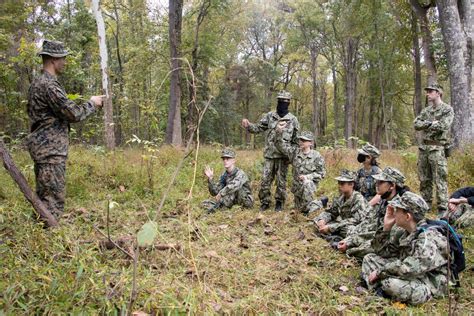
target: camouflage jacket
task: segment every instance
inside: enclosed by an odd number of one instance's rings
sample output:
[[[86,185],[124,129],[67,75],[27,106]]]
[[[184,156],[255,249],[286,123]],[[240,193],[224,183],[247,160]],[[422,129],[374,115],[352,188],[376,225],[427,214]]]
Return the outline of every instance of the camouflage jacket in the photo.
[[[285,155],[276,148],[276,140],[278,136],[276,129],[277,125],[280,120],[287,120],[287,125],[282,134],[283,141],[286,143],[292,143],[297,144],[298,142],[297,137],[299,128],[299,123],[297,118],[293,114],[289,113],[282,118],[275,112],[267,112],[258,123],[252,124],[249,125],[248,130],[251,133],[258,133],[265,132],[265,138],[264,157],[270,159],[281,158],[285,158]]]
[[[376,190],[375,186],[376,182],[372,175],[379,174],[382,170],[377,166],[372,166],[368,173],[362,166],[357,172],[357,177],[356,182],[358,187],[358,191],[363,195],[366,200],[370,200],[372,198],[376,195]]]
[[[235,193],[240,190],[244,190],[245,195],[251,195],[252,193],[249,179],[245,172],[236,167],[235,167],[230,174],[226,171],[220,176],[219,182],[215,183],[211,180],[208,179],[208,185],[209,191],[212,196],[215,196],[219,194],[222,196],[224,196]]]
[[[371,244],[377,255],[386,258],[394,258],[389,263],[385,265],[379,273],[379,277],[382,279],[392,276],[406,280],[415,279],[421,280],[432,289],[432,295],[444,295],[447,284],[447,266],[448,258],[446,237],[437,231],[430,229],[422,231],[418,228],[426,224],[426,220],[421,220],[417,225],[417,231],[410,233],[403,229],[398,229],[393,232],[389,231],[378,230]]]
[[[349,199],[345,200],[342,195],[334,199],[332,206],[323,212],[314,219],[314,221],[324,220],[329,227],[330,234],[344,228],[349,229],[349,227],[358,225],[367,215],[367,210],[368,206],[366,201],[360,192],[354,191],[352,195]]]
[[[368,206],[367,211],[367,216],[361,223],[354,227],[349,231],[347,237],[343,240],[347,243],[348,247],[357,247],[366,241],[372,239],[377,231],[378,230],[383,227],[383,223],[386,211],[388,204],[388,200],[382,200],[372,207]]]
[[[305,175],[307,179],[317,184],[325,177],[326,172],[324,159],[319,152],[313,149],[306,155],[296,144],[292,144],[283,141],[282,137],[277,137],[276,148],[287,157],[293,166],[293,185],[297,186],[302,182],[299,178],[300,175]]]
[[[454,117],[454,112],[451,106],[443,102],[439,105],[435,107],[431,105],[423,109],[420,114],[416,118],[414,122],[415,130],[422,131],[422,138],[423,142],[437,142],[443,146],[449,142],[449,133]],[[420,149],[430,149],[429,144],[425,145],[421,144]]]
[[[45,162],[49,162],[60,157],[67,158],[69,140],[68,139],[69,123],[82,121],[97,109],[91,100],[81,105],[77,105],[72,101],[67,98],[65,91],[55,76],[51,75],[46,71],[42,71],[42,74],[34,80],[29,89],[27,109],[31,124],[31,132],[28,137],[27,143],[30,154],[33,160],[38,163]]]

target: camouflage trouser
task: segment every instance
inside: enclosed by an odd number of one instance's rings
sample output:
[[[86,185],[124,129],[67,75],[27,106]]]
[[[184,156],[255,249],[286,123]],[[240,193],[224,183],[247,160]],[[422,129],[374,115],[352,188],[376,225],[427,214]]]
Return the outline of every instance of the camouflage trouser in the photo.
[[[450,223],[453,222],[456,227],[463,228],[473,225],[474,225],[474,211],[473,207],[468,204],[462,204],[458,206],[454,212],[446,211],[443,215],[444,218],[448,218]]]
[[[270,191],[272,183],[276,175],[276,185],[275,200],[280,201],[284,204],[286,197],[286,180],[288,168],[289,161],[284,158],[279,158],[271,159],[265,158],[264,162],[263,171],[260,190],[258,195],[260,200],[261,204],[265,204],[270,205],[271,201],[271,193]]]
[[[359,245],[358,246],[347,249],[346,254],[351,257],[355,257],[357,260],[362,261],[362,260],[367,254],[371,253],[375,252],[374,251],[371,245],[371,239],[365,241]]]
[[[312,181],[308,181],[303,183],[293,183],[292,191],[294,196],[295,207],[303,213],[307,213],[312,212],[319,209],[318,205],[314,200],[314,194],[317,189],[317,185]]]
[[[444,148],[441,146],[434,146],[429,149],[419,151],[418,164],[418,170],[420,182],[420,193],[424,200],[431,206],[432,202],[433,188],[433,182],[436,186],[437,212],[442,212],[447,210],[448,199],[447,176],[447,161],[444,152]]]
[[[246,208],[252,208],[254,201],[253,196],[244,190],[238,190],[237,192],[222,196],[220,202],[219,201],[219,207],[231,208],[234,205],[240,205]],[[207,209],[211,209],[218,204],[215,200],[206,200],[202,202],[202,206]]]
[[[364,257],[362,265],[362,277],[371,289],[380,287],[385,294],[389,296],[394,300],[405,302],[415,305],[424,303],[432,297],[431,288],[419,279],[406,280],[395,277],[389,277],[375,282],[375,284],[369,284],[368,278],[371,272],[376,270],[380,271],[383,267],[391,261],[397,259],[386,259],[374,254],[369,254]]]
[[[36,179],[36,193],[45,205],[48,210],[58,219],[64,211],[65,195],[65,179],[66,161],[59,163],[35,163],[34,168]]]

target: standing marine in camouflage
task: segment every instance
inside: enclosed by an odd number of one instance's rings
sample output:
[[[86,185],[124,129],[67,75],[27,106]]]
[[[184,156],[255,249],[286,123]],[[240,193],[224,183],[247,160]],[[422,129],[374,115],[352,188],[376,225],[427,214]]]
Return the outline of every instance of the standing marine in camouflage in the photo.
[[[448,283],[447,278],[447,268],[448,258],[446,237],[436,230],[423,228],[426,224],[424,217],[429,208],[426,202],[418,195],[411,192],[407,192],[391,201],[385,215],[383,228],[378,230],[372,243],[375,253],[366,255],[363,260],[362,269],[362,277],[369,287],[376,290],[378,294],[400,301],[412,304],[421,304],[433,297],[443,296],[446,292]],[[395,227],[401,227],[395,232],[391,232]]]
[[[64,211],[65,193],[65,175],[69,141],[68,137],[69,123],[82,121],[102,106],[102,96],[92,96],[89,101],[81,105],[76,104],[67,98],[65,91],[57,79],[57,75],[61,74],[64,69],[68,53],[63,44],[55,41],[44,40],[42,49],[39,53],[43,61],[43,68],[40,76],[34,79],[29,89],[27,109],[31,124],[31,132],[28,137],[27,144],[30,155],[34,162],[34,168],[36,179],[36,191],[39,197],[55,217],[59,218]]]
[[[282,211],[286,198],[286,179],[289,162],[285,155],[276,148],[276,140],[277,136],[276,129],[278,122],[283,121],[287,121],[287,126],[281,135],[283,142],[297,144],[297,136],[299,128],[299,123],[296,117],[290,113],[288,109],[292,95],[287,92],[281,92],[277,98],[278,102],[276,112],[272,111],[265,114],[259,122],[254,124],[249,122],[245,117],[242,121],[242,127],[246,129],[251,133],[258,133],[265,132],[264,163],[260,190],[259,191],[259,197],[261,204],[260,210],[266,210],[270,207],[271,199],[271,185],[276,176],[275,211]]]
[[[376,181],[376,191],[378,196],[380,196],[380,201],[368,210],[367,216],[363,221],[348,232],[346,238],[339,242],[338,246],[338,250],[345,253],[349,256],[355,257],[361,261],[366,254],[375,252],[370,244],[378,230],[382,228],[387,206],[390,201],[406,192],[409,189],[404,185],[405,179],[404,175],[397,169],[390,167],[386,167],[382,172],[373,176]]]
[[[234,205],[240,205],[246,208],[252,208],[254,203],[249,179],[245,172],[236,167],[235,168],[236,156],[234,151],[230,149],[223,149],[221,156],[225,170],[217,183],[213,182],[214,171],[207,165],[204,172],[208,179],[208,186],[210,194],[216,197],[216,201],[208,200],[203,201],[203,206],[208,209],[209,212],[213,212],[220,208],[230,208]]]
[[[431,208],[434,182],[436,189],[437,209],[440,214],[447,210],[448,202],[447,171],[447,161],[445,153],[445,149],[449,144],[449,133],[454,116],[453,108],[441,100],[443,92],[442,87],[436,83],[425,88],[428,101],[430,105],[422,110],[419,116],[415,119],[414,124],[415,130],[421,131],[422,142],[419,146],[418,169],[421,195]]]
[[[356,183],[357,189],[364,197],[369,202],[376,194],[375,179],[374,181],[373,175],[379,174],[382,171],[379,167],[376,159],[380,156],[380,151],[374,146],[368,143],[358,150],[358,154],[357,158],[358,162],[362,164],[362,168],[357,171],[357,176]]]
[[[335,178],[338,182],[340,196],[335,198],[331,207],[324,211],[313,220],[316,224],[318,232],[327,240],[331,242],[333,247],[337,247],[337,242],[346,237],[348,231],[354,226],[358,225],[367,216],[366,212],[368,207],[367,203],[362,194],[354,189],[356,177],[356,173],[348,170],[342,170],[340,176]],[[318,208],[324,207],[324,201],[320,200],[314,202]]]
[[[326,172],[325,167],[324,159],[319,152],[311,148],[313,144],[314,138],[312,132],[304,131],[298,136],[299,142],[299,146],[282,141],[282,137],[277,137],[276,146],[279,150],[287,156],[293,167],[293,179],[291,191],[294,195],[295,205],[302,213],[307,214],[310,212],[315,211],[317,206],[313,203],[314,198],[314,194],[320,181],[324,178]],[[282,134],[287,125],[286,122],[280,122],[277,128],[277,134]]]

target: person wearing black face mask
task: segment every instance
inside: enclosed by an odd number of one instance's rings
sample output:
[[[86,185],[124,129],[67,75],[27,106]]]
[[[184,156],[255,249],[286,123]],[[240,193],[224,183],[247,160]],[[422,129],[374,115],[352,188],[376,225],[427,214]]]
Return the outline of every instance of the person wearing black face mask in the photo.
[[[277,97],[277,106],[276,111],[272,111],[265,114],[259,122],[255,123],[250,123],[248,119],[244,118],[241,124],[248,132],[255,134],[265,132],[264,163],[259,198],[261,203],[260,210],[263,211],[269,209],[271,202],[271,184],[276,177],[275,207],[275,211],[282,211],[286,198],[286,179],[289,162],[288,157],[276,147],[276,139],[281,136],[283,143],[291,145],[298,145],[298,138],[299,124],[298,120],[293,114],[289,112],[289,108],[291,97],[290,93],[283,91]],[[286,122],[286,128],[281,134],[277,134],[276,129],[279,122]]]
[[[362,260],[365,255],[369,253],[373,253],[371,242],[377,230],[383,226],[384,218],[389,201],[409,190],[407,186],[404,185],[405,179],[404,175],[398,170],[391,167],[387,167],[380,173],[372,176],[376,181],[376,187],[377,195],[380,196],[380,201],[372,207],[368,213],[371,215],[348,233],[347,237],[338,244],[338,248],[341,252],[345,252],[350,256],[356,257],[358,259]]]
[[[375,202],[371,201],[373,199],[376,194],[375,181],[373,175],[379,174],[382,170],[378,167],[378,163],[376,159],[380,156],[380,151],[374,146],[368,143],[358,150],[358,154],[357,158],[358,162],[362,164],[362,166],[357,172],[356,189],[363,195],[366,200],[371,202],[372,206]]]

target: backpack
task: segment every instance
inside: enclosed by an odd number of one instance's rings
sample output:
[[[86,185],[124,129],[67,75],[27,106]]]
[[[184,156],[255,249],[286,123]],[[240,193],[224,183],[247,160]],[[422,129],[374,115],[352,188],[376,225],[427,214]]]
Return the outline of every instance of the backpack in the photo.
[[[450,254],[449,258],[450,262],[450,268],[453,278],[456,283],[456,287],[460,287],[459,278],[459,273],[465,270],[466,265],[465,258],[464,250],[462,242],[462,236],[458,234],[452,226],[448,224],[448,222],[444,220],[434,220],[426,219],[427,224],[419,227],[419,233],[420,233],[429,229],[433,229],[447,237],[449,232],[449,244]]]

